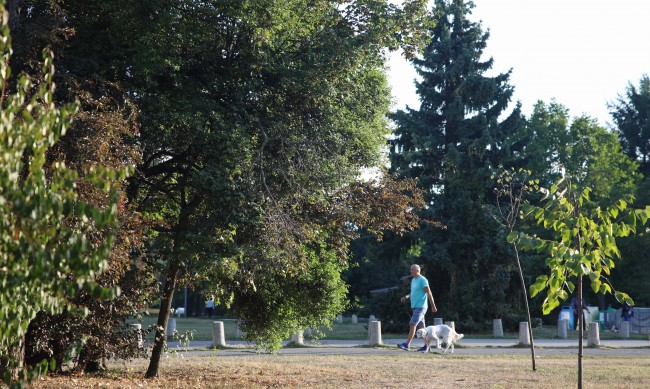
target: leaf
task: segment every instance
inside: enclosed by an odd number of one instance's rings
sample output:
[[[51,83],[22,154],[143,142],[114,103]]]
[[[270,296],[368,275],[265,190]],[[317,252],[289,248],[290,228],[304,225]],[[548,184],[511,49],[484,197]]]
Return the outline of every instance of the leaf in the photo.
[[[554,300],[546,299],[543,305],[543,314],[547,315],[557,307],[559,306],[559,301],[556,299],[552,299]]]
[[[596,294],[598,294],[600,290],[602,283],[599,278],[592,280],[591,285],[592,291]]]
[[[612,293],[611,292],[611,288],[609,284],[605,283],[604,283],[600,285],[599,293],[602,294]]]
[[[516,231],[512,231],[507,235],[506,240],[507,242],[511,244],[516,244],[518,240],[519,236],[519,235]]]
[[[531,298],[534,297],[546,288],[546,283],[541,283],[537,282],[539,283],[532,284],[529,289],[530,289],[530,294]]]

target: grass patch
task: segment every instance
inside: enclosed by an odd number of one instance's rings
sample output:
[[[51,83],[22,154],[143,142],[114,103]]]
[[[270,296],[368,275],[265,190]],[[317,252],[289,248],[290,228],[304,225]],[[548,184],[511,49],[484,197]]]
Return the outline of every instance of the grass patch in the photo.
[[[486,388],[560,388],[577,386],[577,371],[575,356],[541,356],[537,363],[537,371],[531,371],[529,356],[515,355],[465,355],[405,353],[379,355],[275,355],[257,354],[233,356],[215,355],[204,357],[189,356],[165,358],[161,363],[160,377],[152,380],[143,379],[148,360],[140,359],[129,362],[110,362],[110,370],[102,374],[71,376],[45,377],[36,381],[32,387],[45,389],[66,387],[83,388],[109,387],[130,388],[175,388],[179,387],[200,388],[230,387],[249,388],[283,387],[354,388],[415,387]],[[609,389],[629,387],[640,388],[650,387],[650,357],[584,357],[584,387]]]

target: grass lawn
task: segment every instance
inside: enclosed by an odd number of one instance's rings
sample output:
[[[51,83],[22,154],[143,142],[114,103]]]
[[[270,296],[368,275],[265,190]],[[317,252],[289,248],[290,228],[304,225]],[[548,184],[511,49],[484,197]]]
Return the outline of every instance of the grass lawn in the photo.
[[[546,356],[538,358],[536,371],[531,370],[529,355],[473,355],[404,353],[385,355],[274,355],[252,353],[248,356],[228,356],[224,355],[173,357],[162,359],[159,379],[143,379],[148,361],[145,359],[111,362],[109,372],[71,376],[48,376],[37,380],[32,387],[41,389],[62,388],[218,388],[230,387],[247,388],[293,387],[348,388],[545,388],[553,389],[577,387],[577,365],[575,356]],[[608,389],[625,388],[650,388],[650,356],[636,357],[617,357],[596,356],[584,358],[583,387]]]

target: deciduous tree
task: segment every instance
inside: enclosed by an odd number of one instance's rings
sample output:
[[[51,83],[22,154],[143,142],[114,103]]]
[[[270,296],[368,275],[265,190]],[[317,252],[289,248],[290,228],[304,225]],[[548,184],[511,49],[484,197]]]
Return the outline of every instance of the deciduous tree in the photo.
[[[542,189],[545,196],[540,206],[525,204],[522,210],[527,219],[551,233],[552,238],[543,238],[535,235],[514,231],[508,235],[508,241],[517,244],[521,249],[545,253],[548,273],[538,276],[534,284],[530,286],[530,292],[532,297],[546,290],[546,297],[543,304],[543,314],[548,314],[564,300],[568,300],[570,294],[575,292],[581,306],[583,295],[583,278],[587,277],[594,293],[613,293],[618,301],[634,305],[632,298],[628,294],[616,290],[610,281],[609,276],[620,255],[616,242],[616,237],[624,237],[637,232],[650,218],[650,206],[643,209],[633,209],[629,207],[632,197],[615,201],[610,205],[603,208],[590,200],[590,188],[579,190],[566,179],[548,189]],[[582,387],[583,328],[579,323],[578,387]],[[584,320],[583,313],[579,311],[578,323]]]
[[[116,187],[112,185],[123,173],[102,169],[90,169],[85,172],[87,183],[97,186],[106,198],[103,208],[96,208],[80,201],[76,189],[77,173],[61,163],[50,164],[46,153],[66,131],[77,108],[74,104],[59,108],[54,104],[53,55],[49,50],[44,50],[42,71],[35,83],[25,75],[20,75],[14,88],[9,65],[11,57],[10,37],[7,24],[8,14],[3,8],[0,73],[1,103],[0,142],[2,149],[0,176],[0,246],[0,282],[3,286],[0,290],[0,364],[0,370],[5,381],[26,378],[21,371],[25,332],[30,321],[40,310],[56,315],[68,306],[68,297],[76,293],[84,293],[103,298],[114,296],[120,289],[101,287],[95,279],[106,267],[111,246],[115,239],[115,220],[119,195]],[[99,231],[104,238],[97,242],[92,235]]]

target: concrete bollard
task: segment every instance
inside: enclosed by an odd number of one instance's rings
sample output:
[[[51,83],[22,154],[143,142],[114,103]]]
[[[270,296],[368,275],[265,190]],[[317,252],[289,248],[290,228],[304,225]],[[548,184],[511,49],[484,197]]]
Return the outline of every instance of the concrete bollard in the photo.
[[[443,320],[442,318],[434,317],[434,325],[441,325],[443,324]]]
[[[304,343],[304,334],[302,330],[298,329],[291,335],[291,342],[295,343],[293,344],[303,345]]]
[[[453,321],[447,321],[443,324],[445,324],[451,328],[455,330],[455,322]]]
[[[226,346],[225,338],[224,323],[221,321],[214,321],[212,331],[212,347],[221,346]]]
[[[504,335],[503,330],[502,319],[493,319],[493,336],[496,337],[503,337]]]
[[[376,321],[376,319],[375,315],[370,315],[368,320],[369,322],[369,323],[373,321]]]
[[[566,339],[568,335],[567,332],[568,332],[569,322],[567,319],[560,319],[558,320],[557,329],[557,335],[559,338]]]
[[[630,334],[630,322],[626,321],[622,321],[621,323],[621,327],[619,332],[619,336],[623,338],[629,338]]]
[[[590,322],[589,324],[588,345],[590,347],[599,346],[600,344],[599,331],[599,324],[594,322]]]
[[[371,321],[369,324],[369,345],[372,346],[384,344],[382,343],[381,328],[381,323],[382,322],[374,320],[376,321]]]
[[[167,334],[166,332],[167,337],[169,337],[173,335],[173,334],[176,330],[176,319],[172,318],[170,318],[168,319],[167,330]]]
[[[338,324],[342,324],[343,322],[343,317],[340,313],[338,316],[337,314],[337,322]]]
[[[130,324],[132,329],[135,333],[136,344],[138,349],[142,349],[144,346],[142,333],[141,324],[139,323]]]
[[[519,344],[522,345],[530,345],[530,335],[528,331],[528,322],[520,322],[519,325]]]
[[[352,324],[357,324],[358,322],[358,318],[356,314],[353,314],[351,317]]]

